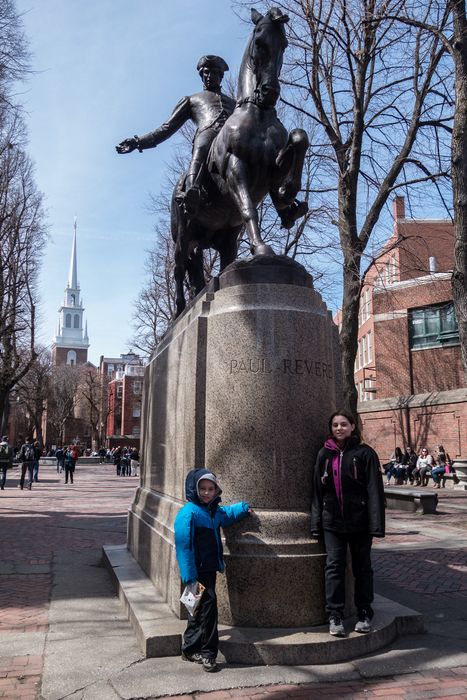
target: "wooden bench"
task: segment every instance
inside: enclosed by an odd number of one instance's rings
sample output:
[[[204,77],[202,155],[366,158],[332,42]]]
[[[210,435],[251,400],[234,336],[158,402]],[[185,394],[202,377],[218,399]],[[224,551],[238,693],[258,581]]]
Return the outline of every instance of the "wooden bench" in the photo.
[[[435,514],[438,501],[438,495],[434,493],[402,488],[385,487],[384,490],[387,509],[396,509],[423,514]]]

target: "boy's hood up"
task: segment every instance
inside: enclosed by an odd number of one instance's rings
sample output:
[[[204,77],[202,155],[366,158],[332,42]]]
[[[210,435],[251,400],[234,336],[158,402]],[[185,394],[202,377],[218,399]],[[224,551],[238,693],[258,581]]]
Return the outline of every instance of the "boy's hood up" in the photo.
[[[185,485],[185,490],[186,500],[199,505],[203,505],[199,499],[197,491],[197,485],[200,479],[201,479],[207,475],[213,474],[213,472],[209,470],[201,468],[197,468],[190,471],[187,475]],[[223,491],[219,488],[217,497],[211,502],[211,504],[220,502],[220,495]]]

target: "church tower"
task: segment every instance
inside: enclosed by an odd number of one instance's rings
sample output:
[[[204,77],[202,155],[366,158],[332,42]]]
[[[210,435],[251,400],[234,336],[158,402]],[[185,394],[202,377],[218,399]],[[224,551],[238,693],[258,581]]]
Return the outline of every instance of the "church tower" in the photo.
[[[68,280],[65,290],[64,301],[58,311],[59,315],[55,338],[52,344],[52,356],[54,365],[81,365],[87,363],[87,353],[89,346],[89,342],[87,330],[87,323],[83,328],[83,315],[84,309],[80,295],[80,289],[77,277],[76,233],[77,229],[75,217],[74,232]]]

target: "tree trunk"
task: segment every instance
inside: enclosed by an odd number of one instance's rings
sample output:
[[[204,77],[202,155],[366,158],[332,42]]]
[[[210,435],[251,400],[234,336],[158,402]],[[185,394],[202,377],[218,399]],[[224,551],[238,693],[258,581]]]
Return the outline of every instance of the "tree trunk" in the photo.
[[[358,314],[361,288],[360,269],[361,252],[357,231],[355,192],[357,188],[355,183],[350,182],[347,176],[341,174],[338,190],[339,222],[339,230],[341,246],[344,260],[343,269],[343,296],[341,328],[339,340],[340,344],[344,408],[357,418],[357,410],[358,394],[355,384],[354,373],[355,361],[358,345]]]
[[[9,391],[0,391],[0,437],[8,434],[9,408]]]
[[[465,0],[458,0],[453,3],[454,42],[453,49],[455,68],[455,84],[456,102],[452,138],[452,174],[454,221],[454,267],[452,281],[452,293],[458,324],[465,381],[467,385],[467,29]]]
[[[358,314],[360,294],[360,277],[354,268],[355,262],[355,255],[353,260],[345,261],[343,275],[343,300],[341,326],[339,339],[341,355],[343,394],[344,407],[357,418],[357,412],[358,393],[355,385],[354,370],[358,344]]]

